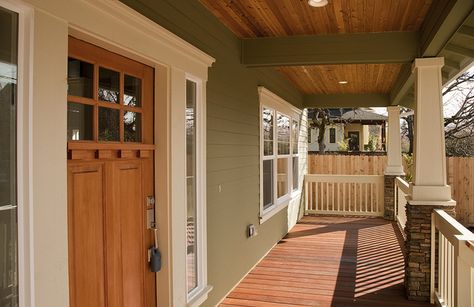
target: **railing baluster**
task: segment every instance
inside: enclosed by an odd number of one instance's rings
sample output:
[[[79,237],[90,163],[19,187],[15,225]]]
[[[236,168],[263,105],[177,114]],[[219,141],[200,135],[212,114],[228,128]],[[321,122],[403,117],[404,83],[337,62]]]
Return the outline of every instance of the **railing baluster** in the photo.
[[[366,183],[364,184],[365,188],[365,212],[368,212],[368,185],[367,187],[368,183]]]
[[[318,188],[318,182],[315,182],[311,184],[315,184],[314,185],[314,209],[312,210],[318,210],[318,191],[317,186]],[[313,189],[313,185],[312,186],[312,191]],[[312,195],[313,197],[313,192]]]
[[[332,210],[335,211],[335,194],[334,196],[335,188],[335,184],[337,183],[332,183]]]

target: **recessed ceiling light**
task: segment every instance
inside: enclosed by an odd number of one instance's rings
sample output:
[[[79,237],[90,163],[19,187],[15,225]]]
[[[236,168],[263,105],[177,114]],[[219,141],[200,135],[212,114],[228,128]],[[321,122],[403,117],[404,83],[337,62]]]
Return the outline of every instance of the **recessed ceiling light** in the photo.
[[[308,0],[308,4],[311,6],[316,7],[322,7],[327,5],[328,4],[328,0]]]
[[[337,82],[340,84],[348,84],[348,81],[344,80]]]

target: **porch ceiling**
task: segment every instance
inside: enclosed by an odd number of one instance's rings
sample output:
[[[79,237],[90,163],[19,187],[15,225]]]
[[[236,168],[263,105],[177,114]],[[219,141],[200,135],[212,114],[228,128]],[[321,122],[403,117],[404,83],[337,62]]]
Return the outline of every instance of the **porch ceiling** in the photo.
[[[292,66],[278,67],[277,70],[283,73],[287,78],[293,82],[300,91],[306,94],[368,94],[377,93],[388,94],[393,86],[402,67],[402,64],[347,64],[345,65],[325,65],[303,66]],[[339,81],[347,81],[347,84],[340,84]]]
[[[271,66],[284,75],[305,95],[306,106],[359,106],[363,101],[365,106],[398,105],[414,106],[413,79],[411,75],[411,62],[417,57],[444,56],[446,61],[443,71],[443,83],[448,82],[473,61],[474,55],[474,21],[472,0],[364,0],[329,0],[329,4],[322,8],[314,8],[308,5],[307,0],[227,0],[223,1],[199,0],[202,4],[242,40],[242,63],[248,67]],[[346,85],[338,84],[341,80],[349,81]]]

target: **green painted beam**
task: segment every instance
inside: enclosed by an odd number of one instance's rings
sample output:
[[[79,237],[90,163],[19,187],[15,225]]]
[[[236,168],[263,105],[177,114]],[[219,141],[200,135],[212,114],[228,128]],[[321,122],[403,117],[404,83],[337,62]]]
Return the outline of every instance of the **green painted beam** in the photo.
[[[301,65],[346,64],[363,63],[405,63],[410,62],[416,57],[419,46],[419,32],[390,32],[388,33],[368,33],[346,34],[326,35],[298,36],[275,38],[254,38],[242,40],[242,63],[249,67],[274,66]]]
[[[336,107],[385,107],[390,105],[390,100],[388,95],[380,94],[317,94],[313,95],[304,95],[303,105],[305,108],[318,107],[324,108],[329,107],[333,108]]]
[[[411,64],[405,64],[402,68],[392,90],[390,94],[391,105],[399,105],[402,98],[408,94],[411,90],[413,86],[414,81],[414,77],[412,74],[412,69]]]
[[[418,57],[429,57],[438,56],[439,54],[448,43],[456,32],[461,29],[464,22],[473,14],[474,0],[439,0],[434,1],[421,28],[420,39],[420,49]],[[411,73],[411,67],[409,66],[403,69],[398,78],[390,94],[391,103],[394,105],[403,105],[412,104],[409,97],[405,97],[413,91],[414,79]],[[450,61],[447,65],[454,68],[458,65]]]
[[[474,37],[474,27],[469,27],[471,26],[464,25],[459,29],[457,33],[468,37]]]
[[[431,57],[436,56],[440,53],[442,49],[461,26],[471,13],[474,7],[474,0],[439,0],[437,1],[433,1],[433,4],[427,15],[426,19],[422,26],[420,39],[421,45],[421,57]]]
[[[453,60],[445,58],[445,67],[459,71],[460,69],[461,68],[459,63]]]
[[[469,48],[467,48],[450,43],[445,48],[446,51],[452,52],[466,57],[473,58],[474,58],[474,50]]]

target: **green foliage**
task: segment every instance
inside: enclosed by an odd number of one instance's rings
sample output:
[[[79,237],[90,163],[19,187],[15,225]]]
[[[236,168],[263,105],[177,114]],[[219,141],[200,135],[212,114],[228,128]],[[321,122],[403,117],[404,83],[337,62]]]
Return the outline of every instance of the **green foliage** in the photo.
[[[371,135],[370,137],[369,135],[368,147],[368,151],[375,152],[377,150],[378,146],[378,140],[377,136],[373,135]]]
[[[348,139],[344,139],[342,140],[337,143],[338,145],[338,150],[341,151],[348,151],[349,146],[348,143]]]

